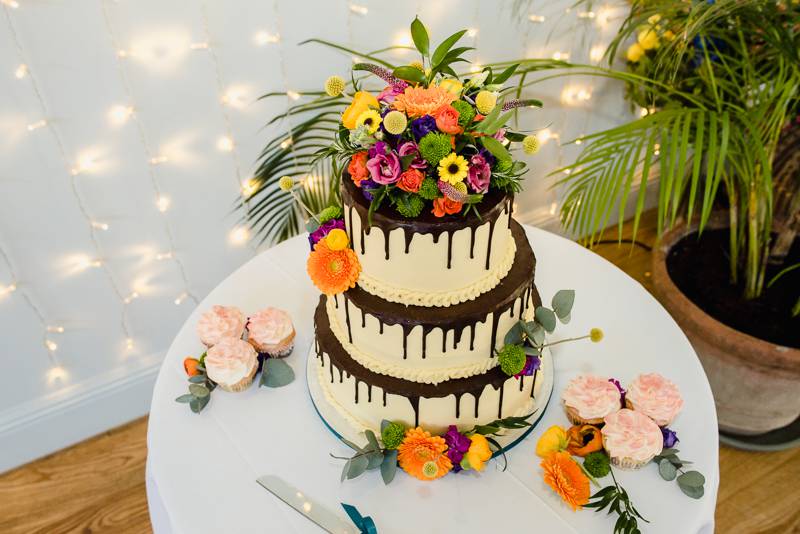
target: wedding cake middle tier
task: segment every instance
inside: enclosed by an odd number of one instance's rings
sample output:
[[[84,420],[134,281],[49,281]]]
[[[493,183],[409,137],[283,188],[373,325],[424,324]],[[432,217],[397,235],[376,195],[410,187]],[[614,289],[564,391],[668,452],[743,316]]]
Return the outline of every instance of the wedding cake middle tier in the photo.
[[[356,362],[376,373],[420,383],[435,384],[457,378],[464,378],[484,373],[498,364],[493,351],[502,347],[505,334],[519,319],[531,320],[535,307],[541,303],[534,284],[535,258],[521,225],[512,221],[511,232],[516,252],[511,270],[495,287],[472,300],[446,307],[408,306],[387,301],[366,291],[358,286],[344,293],[327,298],[326,309],[331,332],[342,346]]]

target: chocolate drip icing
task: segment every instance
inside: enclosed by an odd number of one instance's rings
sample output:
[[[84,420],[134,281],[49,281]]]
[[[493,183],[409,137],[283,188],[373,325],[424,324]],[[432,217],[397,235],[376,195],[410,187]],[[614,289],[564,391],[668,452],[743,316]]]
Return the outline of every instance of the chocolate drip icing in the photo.
[[[372,386],[371,384],[367,384],[368,402],[369,403],[373,402],[372,401]]]
[[[470,329],[470,351],[474,350],[474,345],[475,335],[476,323],[471,323],[473,324],[469,325]]]
[[[352,333],[349,311],[349,300],[345,296],[344,301],[345,311],[346,325],[348,333],[348,339],[351,344],[353,340]]]
[[[474,259],[474,249],[476,232],[477,228],[475,227],[470,227],[470,259]]]
[[[334,294],[334,300],[336,309],[338,309],[339,305],[338,296],[338,294]]]
[[[498,419],[502,419],[503,400],[504,396],[504,388],[502,384],[501,384],[499,389],[498,418]]]
[[[455,418],[458,419],[460,418],[460,409],[461,399],[462,395],[455,395],[455,401],[456,405],[455,410]]]
[[[524,388],[524,383],[525,375],[523,375],[519,377],[520,386],[519,391],[522,392]]]
[[[386,407],[387,405],[387,393],[385,389],[384,389],[382,394],[382,398],[383,406]]]
[[[451,269],[452,263],[452,248],[453,232],[448,232],[447,235],[448,235],[447,258],[447,269]]]
[[[361,327],[364,328],[365,328],[366,324],[366,319],[365,321],[366,315],[366,314],[364,310],[362,308],[361,313],[362,320],[361,323]]]
[[[486,270],[490,270],[490,262],[492,246],[493,234],[495,221],[489,221],[489,231],[487,244],[487,248],[485,268]]]
[[[414,411],[415,416],[415,420],[414,425],[415,427],[419,426],[419,406],[420,396],[409,396],[408,399]]]
[[[536,380],[538,372],[537,368],[535,371],[534,369],[533,379],[530,396],[531,398],[535,398],[535,390]]]

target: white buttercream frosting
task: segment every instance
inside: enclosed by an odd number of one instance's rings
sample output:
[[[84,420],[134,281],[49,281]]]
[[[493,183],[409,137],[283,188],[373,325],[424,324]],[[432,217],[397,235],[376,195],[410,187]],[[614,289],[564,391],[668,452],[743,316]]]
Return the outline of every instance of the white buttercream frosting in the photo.
[[[295,332],[289,313],[276,308],[268,307],[250,316],[247,323],[248,339],[257,349],[263,352],[279,351],[287,346],[294,340]]]
[[[562,394],[562,398],[566,406],[575,410],[582,419],[594,419],[603,418],[621,408],[621,396],[619,391],[613,383],[609,382],[608,378],[591,375],[579,375],[571,380]]]
[[[626,397],[633,409],[641,412],[653,419],[660,426],[669,425],[682,408],[683,401],[678,388],[673,382],[656,373],[640,375],[628,385]]]
[[[647,462],[663,450],[663,436],[657,424],[643,413],[628,409],[622,409],[605,417],[605,424],[601,430],[605,447],[611,456],[620,459],[626,458],[639,462]]]
[[[199,318],[196,330],[199,337],[202,343],[209,347],[214,345],[222,339],[229,337],[240,338],[243,334],[245,323],[244,315],[238,308],[231,306],[227,306],[213,305],[211,309],[203,313]]]
[[[227,386],[234,385],[252,373],[257,364],[257,354],[254,348],[248,343],[238,338],[223,338],[208,350],[204,361],[207,374],[210,379],[219,384]]]

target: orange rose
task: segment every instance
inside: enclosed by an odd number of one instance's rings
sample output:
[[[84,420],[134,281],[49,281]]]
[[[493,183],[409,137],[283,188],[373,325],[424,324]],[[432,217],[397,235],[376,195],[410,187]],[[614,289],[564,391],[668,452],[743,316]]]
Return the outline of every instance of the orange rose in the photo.
[[[443,217],[446,215],[455,214],[461,211],[463,204],[445,197],[441,198],[438,198],[433,201],[433,214],[437,217]]]
[[[410,168],[401,174],[397,186],[403,190],[411,193],[415,193],[419,191],[422,182],[424,178],[424,174],[416,168]]]
[[[369,172],[366,167],[366,163],[368,155],[368,151],[364,151],[353,154],[347,169],[355,185],[360,187],[361,181],[369,177]]]
[[[435,111],[434,116],[437,128],[442,132],[453,135],[461,133],[463,129],[458,125],[459,115],[457,110],[448,104],[441,107]]]
[[[567,433],[568,443],[567,450],[570,454],[583,457],[592,452],[603,450],[602,435],[597,427],[590,425],[575,425],[570,428]]]
[[[359,91],[355,93],[352,103],[345,109],[342,115],[342,123],[346,128],[351,130],[356,127],[356,121],[359,115],[371,107],[376,109],[379,108],[378,100],[368,92],[364,91]]]
[[[187,375],[191,377],[200,374],[199,370],[196,368],[199,364],[199,360],[191,357],[186,357],[183,362],[184,369]]]

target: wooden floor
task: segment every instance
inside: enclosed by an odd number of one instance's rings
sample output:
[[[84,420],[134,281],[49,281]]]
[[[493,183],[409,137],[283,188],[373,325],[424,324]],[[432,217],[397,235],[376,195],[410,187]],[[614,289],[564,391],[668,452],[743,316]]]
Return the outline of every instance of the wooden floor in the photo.
[[[0,476],[0,534],[64,533],[143,533],[150,532],[144,481],[147,418],[143,418]],[[800,500],[798,486],[800,479],[800,449],[776,453],[748,453],[722,447],[720,458],[721,482],[716,517],[718,534],[773,534],[800,533]],[[649,289],[649,252],[640,246],[605,244],[597,246],[596,251],[623,269]],[[637,238],[649,246],[654,241],[653,220],[647,219]]]

